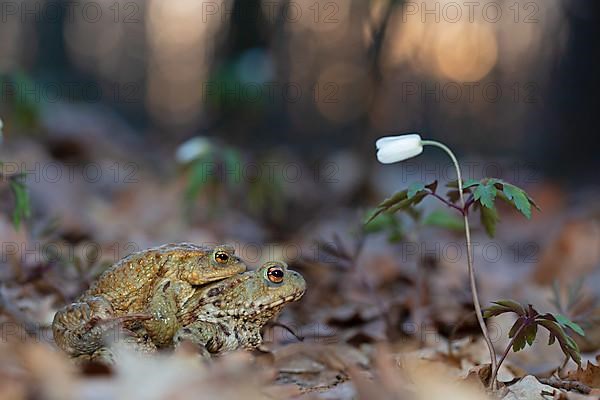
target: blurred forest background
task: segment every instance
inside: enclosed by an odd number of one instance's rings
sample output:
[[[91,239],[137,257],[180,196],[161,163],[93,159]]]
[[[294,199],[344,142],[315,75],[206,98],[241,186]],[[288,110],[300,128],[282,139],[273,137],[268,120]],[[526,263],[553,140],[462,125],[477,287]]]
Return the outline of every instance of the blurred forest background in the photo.
[[[574,0],[526,1],[483,1],[470,4],[448,1],[411,2],[394,0],[270,1],[92,1],[70,2],[64,1],[1,1],[0,48],[0,75],[2,92],[0,110],[5,126],[5,147],[24,139],[42,144],[54,160],[84,164],[95,158],[87,153],[107,151],[95,142],[104,142],[133,163],[150,163],[160,174],[175,166],[175,151],[185,140],[198,136],[213,140],[225,161],[225,172],[215,178],[224,184],[228,168],[244,181],[268,174],[268,163],[279,166],[272,183],[289,180],[283,173],[312,178],[313,187],[297,191],[330,190],[340,192],[336,199],[348,204],[365,201],[365,185],[373,165],[373,140],[382,135],[416,131],[427,137],[441,140],[474,160],[470,178],[496,174],[520,184],[523,179],[536,183],[546,175],[564,183],[593,183],[600,163],[596,150],[598,140],[594,101],[597,87],[598,14],[593,2]],[[275,193],[254,187],[253,208],[271,208]],[[428,171],[418,162],[401,181],[417,180]],[[201,170],[187,192],[195,194],[208,179]],[[301,171],[284,170],[282,160],[289,162],[296,158],[304,163]],[[248,169],[248,158],[262,165]],[[119,172],[135,174],[122,163]],[[486,156],[488,165],[477,162]]]
[[[77,114],[82,124],[73,123],[82,131],[91,130],[121,139],[128,134],[154,147],[172,148],[193,135],[211,135],[238,147],[265,151],[282,146],[310,157],[322,157],[342,149],[364,150],[379,135],[416,130],[445,141],[465,153],[528,159],[540,170],[564,178],[590,177],[598,163],[594,148],[598,145],[593,105],[598,85],[598,15],[595,3],[579,0],[519,1],[481,1],[471,5],[450,1],[407,2],[398,0],[264,1],[92,1],[34,1],[1,1],[0,48],[0,74],[2,78],[2,108],[9,139],[22,135],[52,141],[52,130],[70,126],[59,115]],[[369,152],[359,151],[368,160]]]

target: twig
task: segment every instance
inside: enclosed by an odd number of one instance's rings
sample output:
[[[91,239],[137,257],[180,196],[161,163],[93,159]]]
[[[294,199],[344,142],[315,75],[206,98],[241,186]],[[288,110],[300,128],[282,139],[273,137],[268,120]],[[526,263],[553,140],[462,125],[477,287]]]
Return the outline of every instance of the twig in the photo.
[[[583,383],[577,381],[563,380],[557,377],[553,377],[547,378],[543,378],[537,379],[542,383],[556,388],[565,390],[570,391],[577,391],[581,393],[586,395],[591,393],[591,388]]]

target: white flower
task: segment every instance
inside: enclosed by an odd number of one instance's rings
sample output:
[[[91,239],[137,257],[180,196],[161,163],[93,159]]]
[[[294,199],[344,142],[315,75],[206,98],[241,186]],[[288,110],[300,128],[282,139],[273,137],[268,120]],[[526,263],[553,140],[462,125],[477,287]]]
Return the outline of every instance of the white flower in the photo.
[[[195,160],[211,150],[212,146],[211,142],[208,138],[197,136],[199,137],[194,137],[186,141],[177,148],[176,155],[176,159],[179,163],[184,164]]]
[[[420,135],[416,134],[405,134],[407,135],[393,136],[380,138],[376,141],[377,157],[380,163],[387,164],[403,161],[416,156],[422,153],[423,147]]]

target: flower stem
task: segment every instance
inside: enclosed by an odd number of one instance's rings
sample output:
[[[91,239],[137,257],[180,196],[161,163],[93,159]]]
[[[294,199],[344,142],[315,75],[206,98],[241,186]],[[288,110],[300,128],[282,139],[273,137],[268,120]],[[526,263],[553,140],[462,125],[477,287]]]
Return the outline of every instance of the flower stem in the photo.
[[[517,331],[511,339],[506,348],[501,358],[497,364],[497,365],[493,370],[493,371],[490,384],[492,385],[493,383],[497,381],[497,376],[500,368],[510,351],[516,338],[517,338],[523,329],[525,328],[526,324],[522,324],[518,329]]]
[[[478,322],[488,349],[490,357],[492,371],[497,371],[497,365],[496,354],[484,321],[478,294],[476,282],[475,271],[473,265],[473,258],[472,247],[468,217],[468,213],[466,207],[466,203],[464,198],[462,176],[460,166],[454,153],[445,145],[437,141],[423,140],[421,142],[422,146],[429,145],[434,146],[442,149],[448,154],[454,164],[456,171],[460,201],[463,212],[467,253],[468,272],[469,276],[473,302]],[[491,382],[492,389],[496,389],[495,375]]]

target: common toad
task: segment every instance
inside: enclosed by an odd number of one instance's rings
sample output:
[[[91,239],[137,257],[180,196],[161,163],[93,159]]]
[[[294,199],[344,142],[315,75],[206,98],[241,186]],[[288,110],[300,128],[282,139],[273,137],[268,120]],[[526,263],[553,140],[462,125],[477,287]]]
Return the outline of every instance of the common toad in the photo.
[[[262,341],[260,331],[268,321],[276,317],[287,303],[299,300],[304,294],[306,287],[305,279],[298,273],[288,269],[284,262],[272,261],[265,264],[256,271],[251,271],[202,287],[183,304],[177,317],[182,325],[172,340],[176,346],[185,341],[189,341],[197,345],[203,355],[216,354],[241,348],[251,349],[257,347]]]
[[[236,275],[246,270],[246,265],[236,256],[232,247],[224,245],[215,247],[199,246],[187,243],[165,245],[129,255],[104,272],[94,284],[73,303],[56,312],[52,326],[55,341],[57,345],[71,356],[91,356],[97,352],[106,352],[104,334],[108,328],[118,323],[127,322],[142,325],[145,337],[144,344],[160,346],[172,343],[173,336],[180,327],[176,316],[184,304],[196,291],[199,286]]]

